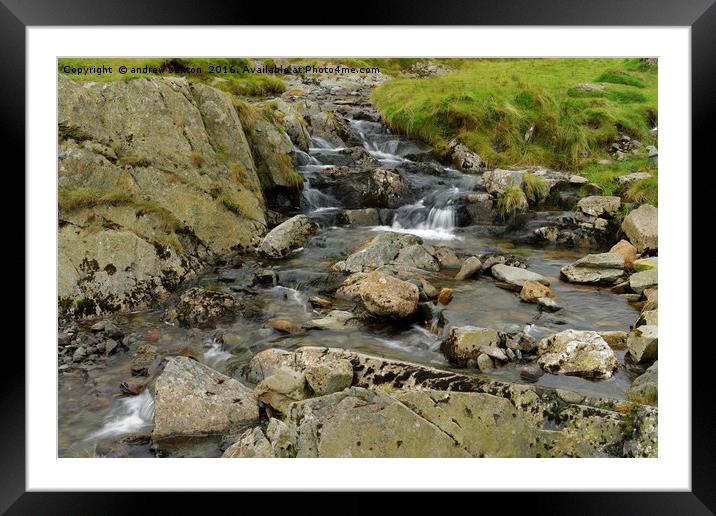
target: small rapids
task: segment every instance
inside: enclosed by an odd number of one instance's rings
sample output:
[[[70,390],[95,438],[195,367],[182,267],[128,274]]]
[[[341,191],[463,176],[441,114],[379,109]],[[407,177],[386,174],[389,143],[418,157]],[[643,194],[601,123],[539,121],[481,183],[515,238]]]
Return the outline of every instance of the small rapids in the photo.
[[[144,390],[140,395],[121,399],[116,407],[107,419],[101,429],[89,435],[86,440],[103,439],[130,433],[146,431],[153,426],[154,410],[154,400],[148,390]]]

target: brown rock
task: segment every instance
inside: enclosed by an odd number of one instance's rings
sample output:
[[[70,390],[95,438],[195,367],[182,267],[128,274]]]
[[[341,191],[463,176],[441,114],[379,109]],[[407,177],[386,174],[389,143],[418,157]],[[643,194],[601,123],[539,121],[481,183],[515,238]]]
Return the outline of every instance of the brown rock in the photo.
[[[403,319],[411,317],[418,311],[419,293],[417,286],[376,270],[368,275],[359,287],[360,298],[365,308],[371,315],[399,319]]]
[[[146,385],[145,381],[135,378],[131,378],[126,380],[120,384],[120,389],[123,393],[134,396],[139,394],[145,389]]]
[[[530,280],[524,282],[520,293],[520,298],[524,301],[532,303],[536,303],[538,299],[543,297],[554,298],[555,296],[554,292],[548,287],[535,281],[528,281]]]
[[[636,258],[637,250],[631,243],[626,240],[622,239],[609,250],[610,253],[616,253],[621,254],[624,258],[624,264],[625,268],[632,269]]]
[[[456,280],[463,280],[468,279],[474,277],[479,274],[482,268],[482,263],[477,257],[471,256],[465,260],[460,270],[455,277]]]
[[[446,305],[450,303],[453,298],[453,289],[449,288],[442,288],[439,293],[438,298],[438,303],[442,305]]]
[[[312,306],[316,308],[325,308],[327,309],[332,307],[332,303],[330,300],[323,298],[319,296],[314,296],[310,298],[309,297],[309,301]]]
[[[300,325],[286,320],[276,319],[271,319],[267,321],[266,325],[271,328],[284,333],[298,333],[303,331]]]

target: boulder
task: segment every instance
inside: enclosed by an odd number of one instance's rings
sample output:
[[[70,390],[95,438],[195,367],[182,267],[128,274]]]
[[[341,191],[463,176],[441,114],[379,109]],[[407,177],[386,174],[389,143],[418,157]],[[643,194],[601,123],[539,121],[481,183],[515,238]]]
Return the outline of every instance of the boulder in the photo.
[[[642,272],[636,272],[629,277],[629,285],[632,290],[637,293],[641,293],[646,289],[656,287],[658,284],[658,269],[654,268],[655,269],[649,269]]]
[[[286,366],[282,366],[272,375],[267,377],[258,384],[253,392],[254,396],[260,401],[271,407],[282,414],[287,414],[289,405],[295,401],[303,400],[307,397],[306,386],[306,379],[304,374]]]
[[[377,226],[382,224],[379,210],[375,208],[365,208],[361,209],[345,210],[343,213],[346,223],[355,226]]]
[[[264,350],[253,356],[243,370],[243,374],[247,381],[253,384],[257,384],[266,378],[277,373],[280,368],[284,366],[293,364],[295,360],[295,354],[278,348],[273,348]]]
[[[626,394],[627,398],[635,402],[658,406],[658,361],[656,361],[641,375],[635,379],[631,386],[627,389]]]
[[[337,262],[333,267],[336,271],[354,273],[361,272],[367,272],[392,263],[398,256],[402,249],[410,246],[422,244],[423,240],[414,235],[390,232],[382,232],[369,241],[361,245],[358,250],[348,256],[345,260]],[[407,256],[416,252],[413,249],[412,253],[408,253],[404,257],[407,261]]]
[[[195,327],[206,328],[214,325],[223,319],[233,316],[239,307],[238,301],[230,294],[201,287],[195,287],[182,294],[176,308],[176,318],[183,325],[191,327]]]
[[[624,258],[624,267],[628,269],[634,268],[634,263],[636,259],[636,249],[631,243],[627,241],[622,239],[616,244],[610,248],[609,253],[616,253],[621,254]]]
[[[316,395],[321,396],[338,392],[346,388],[350,387],[353,380],[353,366],[348,360],[336,360],[308,366],[305,371],[305,376],[308,384]]]
[[[554,298],[555,296],[554,292],[548,287],[536,281],[524,281],[520,294],[520,298],[524,301],[532,303],[536,303],[539,298],[547,297],[548,298]]]
[[[301,214],[294,216],[273,229],[265,236],[259,247],[259,251],[265,255],[272,258],[279,258],[287,256],[292,251],[305,245],[308,240],[316,231],[316,225],[306,216]]]
[[[597,284],[612,284],[616,283],[624,277],[624,255],[614,252],[608,253],[590,254],[578,260],[572,264],[565,266],[561,268],[561,274],[569,281],[574,283]]]
[[[383,318],[404,319],[412,317],[417,313],[419,297],[418,288],[412,284],[398,279],[386,273],[376,271],[367,275],[365,279],[361,284],[359,290],[359,295],[364,307],[371,315]]]
[[[425,246],[420,243],[415,243],[401,248],[392,263],[400,267],[406,267],[429,271],[440,271],[440,266],[436,258],[429,252]]]
[[[500,335],[497,330],[472,326],[463,326],[451,328],[448,338],[443,341],[441,345],[441,349],[443,353],[450,361],[459,365],[464,366],[470,361],[477,361],[480,354],[486,354],[502,360],[508,360],[501,349],[499,353],[493,350],[498,349],[501,343]]]
[[[298,333],[302,331],[302,329],[300,325],[290,321],[279,319],[270,319],[266,322],[266,326],[275,330],[282,333]]]
[[[496,197],[498,197],[503,194],[506,190],[512,186],[518,186],[521,184],[523,171],[515,171],[499,169],[485,171],[480,178],[483,186],[487,192]]]
[[[582,213],[596,217],[600,217],[605,215],[610,217],[616,214],[621,205],[621,198],[614,196],[588,196],[579,200],[577,206]]]
[[[259,415],[257,402],[250,390],[234,379],[221,374],[205,365],[186,357],[174,357],[168,359],[164,369],[155,382],[154,417],[155,426],[152,435],[154,440],[177,436],[191,436],[223,433],[242,426],[257,423]]]
[[[499,281],[506,283],[520,290],[526,281],[532,281],[540,283],[549,287],[549,281],[543,276],[537,273],[532,272],[522,268],[502,264],[499,263],[491,267],[491,273],[493,277]]]
[[[537,362],[548,372],[554,374],[562,374],[594,379],[608,379],[618,368],[618,362],[610,347],[599,334],[593,331],[582,331],[569,329],[543,339],[539,343],[537,353]]]
[[[633,329],[629,334],[627,341],[628,354],[633,363],[638,364],[648,363],[654,361],[658,358],[658,327],[653,325],[643,325]]]
[[[646,310],[641,313],[635,324],[635,328],[636,327],[644,325],[649,325],[658,326],[658,308],[653,310]]]
[[[443,246],[438,246],[434,247],[434,255],[436,259],[437,259],[441,269],[460,269],[462,265],[461,261],[454,252],[451,248]]]
[[[648,253],[658,250],[658,212],[657,208],[651,205],[645,204],[627,214],[622,223],[621,227],[629,240],[636,248],[639,253]]]
[[[469,150],[466,146],[455,139],[452,139],[448,144],[448,150],[452,162],[457,168],[466,172],[476,173],[480,171],[482,166],[482,160],[477,154]]]
[[[457,280],[462,280],[469,279],[479,274],[482,268],[482,264],[478,258],[474,256],[471,256],[466,259],[463,264],[459,271],[454,278]]]

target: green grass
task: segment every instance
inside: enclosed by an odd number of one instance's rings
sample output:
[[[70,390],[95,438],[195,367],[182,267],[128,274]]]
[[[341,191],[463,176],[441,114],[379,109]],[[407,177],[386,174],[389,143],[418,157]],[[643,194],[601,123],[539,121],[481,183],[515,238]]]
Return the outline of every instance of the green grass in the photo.
[[[598,185],[603,189],[605,195],[618,195],[622,193],[618,184],[616,178],[630,173],[646,171],[652,173],[656,177],[658,171],[651,166],[649,158],[645,156],[632,156],[622,161],[612,161],[611,163],[604,165],[594,162],[587,164],[581,172],[589,181]]]
[[[456,72],[424,79],[396,79],[374,89],[373,100],[384,120],[395,130],[433,145],[439,154],[446,153],[447,143],[453,138],[457,138],[482,157],[490,167],[521,165],[542,165],[558,168],[579,170],[598,159],[607,157],[608,143],[622,132],[639,139],[645,144],[651,143],[650,129],[655,125],[657,116],[657,71],[655,67],[643,67],[634,59],[484,59],[462,60],[455,66]],[[606,90],[585,92],[574,89],[578,83],[593,83],[601,80],[606,83]],[[529,143],[524,142],[524,134],[534,124],[535,132]]]
[[[262,96],[282,93],[285,89],[285,85],[280,77],[272,74],[261,74],[250,71],[253,65],[245,58],[61,58],[58,61],[58,71],[77,81],[108,82],[144,77],[163,76],[186,76],[189,80],[211,84],[217,88],[241,96]],[[110,72],[96,73],[86,67],[101,66],[112,67]],[[127,66],[126,74],[119,71],[119,66]],[[91,73],[81,73],[87,69]]]
[[[497,200],[497,207],[500,217],[504,220],[514,215],[520,211],[527,209],[528,203],[525,193],[520,187],[515,185],[506,189],[504,193],[499,196]]]
[[[544,178],[530,173],[525,173],[522,178],[521,186],[526,198],[529,203],[539,203],[546,199],[550,189],[549,186]]]

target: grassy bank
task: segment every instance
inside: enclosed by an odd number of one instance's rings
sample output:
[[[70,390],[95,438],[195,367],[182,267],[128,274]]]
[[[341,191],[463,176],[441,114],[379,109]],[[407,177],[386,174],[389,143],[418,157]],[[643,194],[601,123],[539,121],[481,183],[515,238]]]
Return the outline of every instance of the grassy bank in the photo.
[[[637,59],[477,59],[459,61],[456,72],[424,79],[397,79],[374,89],[373,99],[383,118],[393,129],[427,142],[443,153],[451,138],[458,138],[492,166],[539,165],[580,170],[602,158],[607,158],[608,143],[622,131],[646,144],[652,143],[649,131],[657,121],[657,68],[647,66]],[[605,86],[603,90],[583,91],[575,86],[584,83],[597,83]],[[525,133],[534,126],[531,141],[525,142]]]

